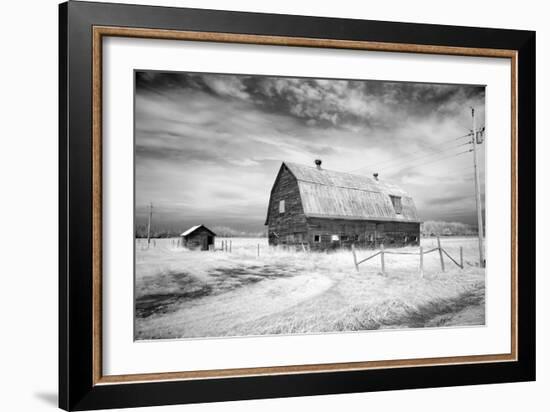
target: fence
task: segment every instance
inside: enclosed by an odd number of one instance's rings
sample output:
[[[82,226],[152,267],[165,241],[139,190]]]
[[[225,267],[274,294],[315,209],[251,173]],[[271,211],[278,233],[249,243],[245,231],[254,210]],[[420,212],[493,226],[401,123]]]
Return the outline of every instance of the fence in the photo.
[[[422,246],[419,247],[419,252],[410,252],[390,250],[385,250],[384,246],[382,243],[379,251],[359,261],[358,262],[357,253],[355,248],[352,244],[352,251],[354,263],[356,270],[359,271],[359,265],[375,257],[380,255],[381,273],[385,275],[385,255],[419,255],[419,271],[420,277],[424,277],[424,255],[437,251],[439,252],[440,262],[442,271],[445,272],[445,263],[443,255],[445,255],[455,264],[462,269],[464,268],[463,257],[463,247],[460,245],[460,255],[459,259],[460,263],[451,256],[445,249],[441,247],[441,242],[439,236],[437,238],[437,247],[424,251]]]
[[[221,240],[221,249],[216,249],[215,246],[211,245],[213,247],[208,249],[212,251],[220,250],[224,252],[232,253],[232,240]],[[258,243],[255,248],[256,250],[257,257],[260,257],[260,244]]]
[[[221,240],[221,251],[223,251],[231,253],[232,251],[232,240]],[[215,245],[211,250],[215,251]]]

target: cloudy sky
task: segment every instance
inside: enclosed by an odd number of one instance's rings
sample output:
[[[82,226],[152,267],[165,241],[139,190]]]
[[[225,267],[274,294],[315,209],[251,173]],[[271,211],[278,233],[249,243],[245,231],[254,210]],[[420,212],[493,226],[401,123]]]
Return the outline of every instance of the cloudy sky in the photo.
[[[312,165],[315,158],[322,158],[324,168],[370,176],[376,171],[382,179],[399,184],[413,196],[421,219],[476,223],[472,155],[467,137],[472,125],[470,106],[475,107],[478,128],[484,125],[485,88],[480,86],[426,84],[379,81],[290,78],[238,75],[181,73],[136,72],[135,121],[136,224],[145,222],[147,203],[153,202],[156,227],[183,229],[194,224],[221,225],[244,231],[262,231],[270,192],[282,160]],[[484,193],[484,145],[478,145],[482,185]]]

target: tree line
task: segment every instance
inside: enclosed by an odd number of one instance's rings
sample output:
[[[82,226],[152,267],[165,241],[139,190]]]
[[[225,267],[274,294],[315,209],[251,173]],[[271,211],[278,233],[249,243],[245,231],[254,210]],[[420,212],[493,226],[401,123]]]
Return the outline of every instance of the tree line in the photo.
[[[220,237],[255,237],[253,238],[267,237],[267,230],[257,231],[258,232],[241,231],[225,226],[213,226],[209,228]],[[176,229],[177,228],[163,228],[161,229],[152,227],[150,236],[153,238],[171,238],[178,237],[189,227]],[[141,225],[136,225],[135,230],[135,238],[147,238],[147,227],[146,223]]]
[[[421,236],[473,236],[477,235],[477,227],[459,222],[433,221],[426,221],[421,224]],[[246,231],[242,231],[226,226],[214,226],[210,228],[217,236],[224,237],[251,237],[256,238],[267,237],[267,231],[263,230],[254,232]],[[151,238],[170,238],[179,237],[187,228],[182,228],[178,229],[172,228],[166,228],[158,229],[151,228]],[[147,238],[147,225],[137,225],[135,233],[136,238]]]
[[[478,232],[475,226],[459,222],[433,221],[426,221],[421,224],[421,235],[424,236],[472,236],[477,235]]]

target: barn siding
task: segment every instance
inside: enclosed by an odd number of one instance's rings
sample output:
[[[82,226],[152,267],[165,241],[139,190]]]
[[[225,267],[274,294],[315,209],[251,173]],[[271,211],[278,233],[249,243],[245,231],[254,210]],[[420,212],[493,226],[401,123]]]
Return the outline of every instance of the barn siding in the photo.
[[[308,242],[312,250],[319,250],[334,249],[344,247],[349,247],[353,244],[359,247],[371,248],[375,248],[382,244],[388,247],[395,247],[409,245],[418,245],[420,238],[420,223],[398,222],[381,222],[362,220],[334,219],[320,218],[307,218],[308,238]],[[336,234],[339,240],[335,241],[331,237]]]
[[[296,180],[285,166],[283,167],[273,188],[270,199],[268,214],[268,239],[270,245],[289,244],[299,244],[305,241],[307,228],[306,221],[301,202],[299,189]],[[279,213],[279,201],[285,200],[285,213]]]

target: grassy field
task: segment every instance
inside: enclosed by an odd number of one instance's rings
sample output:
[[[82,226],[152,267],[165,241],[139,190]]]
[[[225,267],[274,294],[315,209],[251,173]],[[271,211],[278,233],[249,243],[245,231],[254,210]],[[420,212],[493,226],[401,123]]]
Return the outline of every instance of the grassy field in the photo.
[[[387,328],[410,328],[467,325],[483,325],[485,321],[485,271],[476,266],[477,240],[473,238],[442,238],[442,246],[458,260],[460,245],[464,248],[465,269],[460,269],[445,257],[446,271],[442,273],[437,251],[424,257],[425,275],[421,279],[418,272],[419,257],[412,255],[386,255],[386,275],[380,274],[380,258],[376,257],[362,264],[358,273],[355,269],[351,252],[347,250],[325,253],[296,252],[269,247],[263,238],[232,238],[232,252],[208,252],[190,251],[178,247],[175,239],[156,239],[149,249],[144,239],[136,239],[136,322],[135,339],[161,339],[353,331]],[[425,251],[436,246],[436,239],[422,239]],[[372,250],[358,250],[359,260],[372,254]],[[395,249],[400,251],[417,252],[418,248]],[[216,248],[221,250],[221,238],[216,238]],[[256,256],[260,244],[260,257]]]

